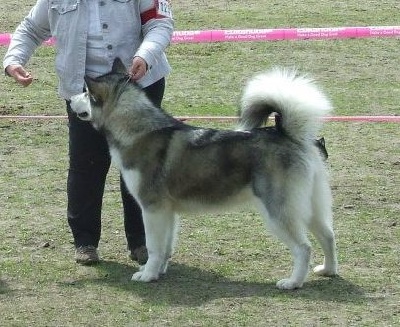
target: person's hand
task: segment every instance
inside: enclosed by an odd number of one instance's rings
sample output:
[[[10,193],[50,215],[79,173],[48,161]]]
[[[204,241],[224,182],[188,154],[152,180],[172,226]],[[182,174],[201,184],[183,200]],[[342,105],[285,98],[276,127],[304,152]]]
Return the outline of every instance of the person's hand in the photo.
[[[133,58],[132,65],[129,70],[129,72],[128,72],[131,77],[132,80],[136,81],[143,77],[146,73],[147,69],[147,64],[145,60],[142,58],[137,56]]]
[[[8,74],[14,78],[17,82],[25,87],[30,85],[32,83],[33,79],[32,75],[24,69],[24,67],[20,65],[10,65],[5,68],[7,74]]]

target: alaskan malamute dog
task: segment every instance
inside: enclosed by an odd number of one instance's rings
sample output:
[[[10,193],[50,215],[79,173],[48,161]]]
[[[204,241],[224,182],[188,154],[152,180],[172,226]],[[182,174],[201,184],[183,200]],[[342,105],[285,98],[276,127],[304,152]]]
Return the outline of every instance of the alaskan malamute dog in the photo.
[[[113,162],[120,170],[127,186],[142,208],[149,260],[132,276],[132,280],[146,282],[156,280],[167,271],[168,262],[172,254],[177,234],[178,213],[228,208],[236,204],[250,203],[258,208],[266,224],[289,248],[292,254],[294,267],[290,277],[278,281],[277,288],[290,289],[300,288],[306,279],[310,264],[311,248],[307,234],[310,230],[322,246],[325,257],[323,264],[314,268],[314,272],[320,275],[331,276],[337,274],[337,261],[335,240],[332,224],[331,194],[324,159],[315,143],[315,138],[322,123],[322,117],[331,111],[331,104],[312,80],[288,70],[277,69],[255,76],[246,86],[243,94],[237,130],[222,130],[190,126],[178,120],[152,104],[140,87],[131,81],[121,61],[116,59],[111,72],[95,79],[85,77],[87,92],[73,97],[71,101],[72,108],[82,120],[90,121],[96,129],[107,137]],[[272,113],[277,113],[276,125],[272,127],[261,127]]]

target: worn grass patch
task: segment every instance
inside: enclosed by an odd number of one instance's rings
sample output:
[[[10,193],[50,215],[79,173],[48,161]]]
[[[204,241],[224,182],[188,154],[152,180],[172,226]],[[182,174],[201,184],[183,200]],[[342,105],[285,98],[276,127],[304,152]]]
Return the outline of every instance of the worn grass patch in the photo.
[[[326,279],[310,275],[303,289],[289,292],[277,290],[274,283],[288,273],[291,266],[290,255],[284,246],[266,233],[257,213],[251,210],[214,215],[184,216],[178,246],[167,275],[158,282],[144,285],[130,282],[131,275],[138,267],[127,258],[118,185],[118,173],[113,169],[110,173],[104,198],[103,231],[100,250],[103,262],[95,267],[82,267],[74,264],[72,238],[66,220],[67,120],[6,120],[0,118],[0,202],[0,326],[397,326],[400,322],[399,228],[400,130],[397,124],[326,123],[323,133],[327,141],[334,201],[334,221],[338,244],[340,278]],[[235,115],[243,84],[252,74],[273,65],[295,66],[317,78],[332,99],[338,115],[399,114],[400,80],[396,39],[355,40],[204,44],[200,45],[174,45],[167,50],[174,70],[168,80],[165,108],[175,115]],[[177,29],[349,26],[354,25],[398,25],[393,12],[399,8],[398,1],[348,1],[344,2],[310,1],[201,1],[173,0]],[[41,47],[28,65],[36,79],[29,88],[22,88],[8,78],[0,77],[0,115],[65,115],[64,103],[56,95],[57,82],[54,72],[54,48]],[[0,3],[0,32],[11,32],[33,3],[26,0]],[[316,245],[313,252],[313,263],[321,263],[322,251]],[[200,125],[217,126],[212,122],[196,122]],[[225,122],[218,127],[225,128],[232,126]],[[0,48],[0,55],[5,54],[5,48]]]
[[[100,249],[104,262],[96,267],[81,267],[74,264],[71,237],[65,221],[66,134],[65,121],[50,122],[1,122],[0,128],[7,141],[0,153],[3,172],[0,178],[0,197],[3,203],[0,233],[0,257],[1,277],[0,296],[1,322],[6,325],[24,325],[28,322],[37,326],[82,325],[217,325],[327,325],[395,325],[399,318],[398,240],[400,236],[398,227],[399,195],[394,190],[398,184],[399,156],[399,134],[397,124],[380,124],[328,123],[324,131],[330,153],[329,163],[332,174],[335,219],[340,265],[340,277],[332,279],[321,278],[311,275],[303,290],[291,292],[278,291],[275,287],[276,280],[289,272],[291,264],[289,253],[282,244],[266,234],[258,214],[252,211],[214,215],[183,216],[179,245],[168,274],[158,282],[144,285],[130,282],[130,276],[138,268],[129,261],[126,254],[116,171],[111,172],[105,198],[103,233]],[[314,250],[314,263],[322,261],[321,251],[317,246]],[[394,148],[380,146],[390,139]]]

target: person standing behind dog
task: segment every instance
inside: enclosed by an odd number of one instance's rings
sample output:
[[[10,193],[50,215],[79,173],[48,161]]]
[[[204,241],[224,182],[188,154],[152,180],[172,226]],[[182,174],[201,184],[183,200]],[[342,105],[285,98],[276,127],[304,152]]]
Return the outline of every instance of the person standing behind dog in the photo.
[[[164,51],[170,43],[173,32],[173,21],[169,0],[38,0],[30,12],[16,29],[3,62],[5,72],[23,86],[32,84],[33,76],[24,68],[37,46],[54,35],[56,42],[56,55],[55,62],[57,74],[59,78],[59,95],[66,100],[69,123],[69,167],[67,185],[67,219],[73,235],[75,248],[75,259],[77,263],[89,265],[100,261],[97,249],[99,244],[101,231],[101,212],[105,181],[110,165],[110,157],[106,140],[87,122],[82,121],[71,111],[69,98],[84,91],[84,76],[97,77],[110,71],[115,58],[119,57],[128,68],[131,79],[138,82],[155,105],[160,106],[164,95],[165,78],[171,70]],[[127,190],[122,178],[120,178],[121,195],[123,204],[125,232],[131,259],[143,265],[147,260],[147,250],[145,246],[145,234],[140,207]]]

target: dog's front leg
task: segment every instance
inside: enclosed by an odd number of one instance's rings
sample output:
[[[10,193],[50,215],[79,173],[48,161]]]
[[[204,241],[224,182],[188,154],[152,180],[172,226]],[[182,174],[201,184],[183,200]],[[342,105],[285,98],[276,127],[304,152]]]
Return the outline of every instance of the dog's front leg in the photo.
[[[141,269],[132,276],[132,280],[144,282],[148,282],[158,280],[160,273],[165,273],[167,262],[170,256],[168,245],[171,232],[174,228],[174,215],[171,213],[159,210],[143,210],[143,219],[146,235],[146,245],[148,252],[148,261]]]

